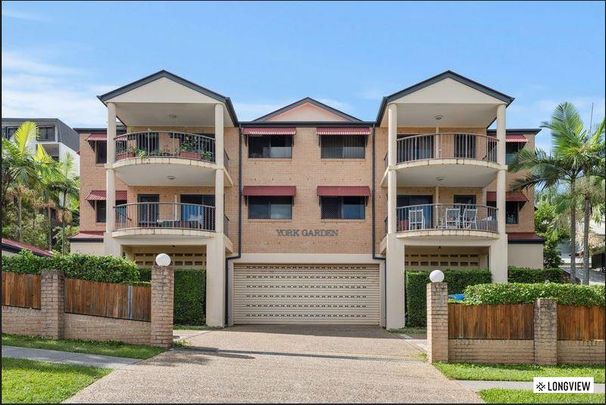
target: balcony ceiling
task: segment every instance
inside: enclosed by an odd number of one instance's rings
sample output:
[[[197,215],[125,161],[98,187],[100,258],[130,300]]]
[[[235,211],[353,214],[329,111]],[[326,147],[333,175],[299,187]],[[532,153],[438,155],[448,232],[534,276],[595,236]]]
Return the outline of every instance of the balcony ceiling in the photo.
[[[154,103],[124,102],[116,104],[116,110],[118,118],[127,126],[143,126],[200,127],[214,127],[215,123],[214,115],[215,113],[215,104],[187,103]]]
[[[199,167],[206,164],[195,162],[197,165],[191,165],[192,162],[185,159],[172,159],[172,163],[141,163],[121,166],[116,168],[116,175],[126,184],[130,186],[213,186],[215,183],[215,174],[214,165],[208,164],[208,168]]]
[[[402,104],[398,104],[398,126],[407,127],[473,127],[487,128],[496,117],[496,106],[488,104],[461,104],[439,103],[427,104],[429,103],[406,103]],[[436,116],[441,116],[441,120],[436,120]]]
[[[418,162],[418,164],[413,166],[397,170],[397,182],[398,186],[424,186],[463,187],[486,187],[495,179],[498,170],[496,165],[478,161],[476,165],[472,160],[465,164],[447,163],[443,163],[439,160],[427,162]],[[454,161],[452,158],[443,162]]]

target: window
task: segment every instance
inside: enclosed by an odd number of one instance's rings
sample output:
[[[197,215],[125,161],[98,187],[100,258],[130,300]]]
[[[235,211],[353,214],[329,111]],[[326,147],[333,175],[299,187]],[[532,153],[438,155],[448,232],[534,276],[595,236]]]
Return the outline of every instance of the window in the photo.
[[[195,221],[193,220],[210,222],[215,212],[206,207],[214,207],[215,203],[215,195],[189,195],[183,194],[180,196],[181,208],[181,219],[187,221]]]
[[[472,134],[455,134],[455,147],[454,158],[467,158],[476,159],[476,136]]]
[[[524,143],[514,142],[506,142],[506,164],[509,164],[508,165],[512,163],[517,153],[524,147]]]
[[[291,158],[292,154],[292,136],[273,135],[269,136],[249,137],[248,142],[249,158]]]
[[[8,139],[12,138],[12,137],[16,131],[17,131],[18,127],[7,127],[3,128],[3,133],[4,137]]]
[[[51,126],[49,127],[38,127],[37,140],[40,141],[54,141],[55,139],[55,127]]]
[[[321,219],[365,219],[365,197],[359,197],[321,197]]]
[[[366,136],[362,135],[356,135],[348,136],[339,135],[335,136],[320,136],[321,144],[321,158],[326,159],[361,159],[365,157]]]
[[[292,197],[276,197],[254,196],[248,197],[249,211],[249,219],[292,219]]]
[[[102,201],[96,201],[95,205],[96,215],[96,222],[99,223],[105,223],[106,221],[106,201],[104,200]],[[118,206],[127,204],[127,200],[116,200],[116,204],[117,208]],[[122,209],[125,207],[121,207],[123,208],[118,208],[118,212]]]
[[[517,202],[506,202],[506,224],[518,224],[519,214],[519,203]]]
[[[98,142],[94,142],[94,146],[96,158],[96,163],[99,164],[106,163],[107,161],[107,142],[97,141]]]

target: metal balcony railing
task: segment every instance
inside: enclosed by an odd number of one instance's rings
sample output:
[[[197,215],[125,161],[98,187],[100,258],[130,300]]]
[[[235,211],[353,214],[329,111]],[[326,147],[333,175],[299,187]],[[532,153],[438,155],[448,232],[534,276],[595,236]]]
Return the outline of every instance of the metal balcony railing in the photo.
[[[215,231],[215,207],[211,206],[196,204],[154,202],[146,202],[142,203],[133,203],[115,206],[115,230],[140,228],[181,229],[211,231]]]
[[[420,160],[443,159],[453,158],[456,159],[468,159],[492,162],[497,162],[497,156],[498,140],[494,137],[479,134],[461,133],[435,133],[431,134],[423,134],[400,137],[397,141],[397,163],[402,163]]]
[[[197,134],[180,132],[154,131],[149,131],[145,132],[134,132],[116,136],[115,141],[115,161],[130,158],[138,158],[161,157],[179,158],[211,162],[215,162],[215,139],[209,136]]]
[[[397,232],[420,230],[476,230],[498,233],[497,218],[497,208],[483,205],[467,204],[425,204],[400,207],[396,209]]]

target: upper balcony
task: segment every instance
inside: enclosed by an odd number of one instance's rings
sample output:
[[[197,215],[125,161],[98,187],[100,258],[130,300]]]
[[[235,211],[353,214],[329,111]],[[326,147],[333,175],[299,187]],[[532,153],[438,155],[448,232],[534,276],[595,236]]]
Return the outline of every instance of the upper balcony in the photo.
[[[115,141],[115,160],[113,166],[117,174],[127,185],[184,186],[213,186],[215,179],[216,160],[215,139],[211,136],[200,134],[172,131],[146,131],[142,132],[133,132],[116,136]],[[225,169],[229,169],[229,157],[223,152]],[[227,184],[231,185],[231,178],[227,175]]]
[[[499,142],[495,137],[474,133],[455,133],[439,132],[435,133],[412,135],[403,135],[397,138],[396,157],[396,169],[399,186],[437,186],[456,187],[460,186],[475,187],[485,187],[493,181],[500,166],[497,162],[497,153],[499,146]],[[385,164],[387,168],[387,158]]]

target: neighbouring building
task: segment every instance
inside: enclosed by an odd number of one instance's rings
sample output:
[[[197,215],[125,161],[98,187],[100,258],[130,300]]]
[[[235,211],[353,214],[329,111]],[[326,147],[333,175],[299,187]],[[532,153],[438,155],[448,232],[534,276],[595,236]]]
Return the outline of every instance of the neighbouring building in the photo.
[[[507,160],[520,148],[533,148],[538,129],[506,130],[506,109],[513,98],[449,71],[384,98],[375,121],[363,121],[308,97],[252,121],[239,121],[230,99],[168,72],[161,71],[98,97],[108,110],[108,128],[79,128],[81,159],[81,233],[70,240],[73,251],[129,257],[143,267],[151,267],[156,253],[167,252],[177,267],[206,267],[206,322],[212,326],[251,323],[320,323],[379,324],[391,329],[404,326],[404,271],[412,269],[489,268],[495,282],[507,281],[507,265],[542,267],[542,240],[534,234],[533,191],[514,192],[508,187],[518,174],[507,174]],[[496,122],[496,130],[486,129]]]
[[[1,238],[1,249],[2,255],[9,256],[13,256],[19,253],[23,250],[28,250],[32,252],[35,256],[46,257],[50,257],[53,252],[39,248],[27,243],[17,241],[10,239],[5,238]]]
[[[77,132],[59,119],[53,118],[2,118],[2,136],[8,139],[10,139],[18,128],[23,122],[30,121],[36,123],[38,127],[38,131],[35,142],[30,145],[34,148],[39,144],[43,146],[47,153],[55,160],[64,160],[67,155],[71,156],[73,160],[73,166],[75,173],[79,173],[80,161],[80,157],[78,153],[79,143],[79,136]]]

